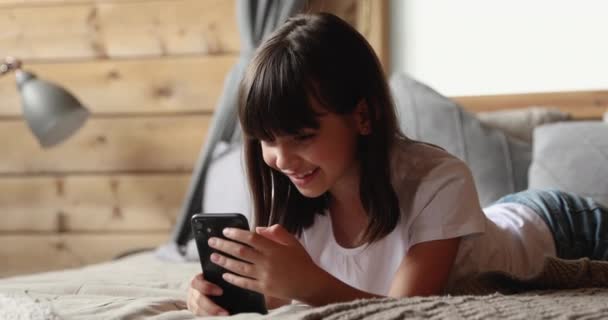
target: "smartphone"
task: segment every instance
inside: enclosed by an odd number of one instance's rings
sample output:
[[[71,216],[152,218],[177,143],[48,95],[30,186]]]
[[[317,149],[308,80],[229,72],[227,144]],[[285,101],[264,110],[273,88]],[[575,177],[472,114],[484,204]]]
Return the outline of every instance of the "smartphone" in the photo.
[[[208,239],[212,237],[216,237],[234,241],[226,238],[222,232],[224,228],[239,228],[245,230],[249,230],[248,221],[244,215],[237,213],[199,213],[192,216],[191,221],[192,230],[199,255],[204,279],[219,286],[224,290],[222,296],[208,296],[212,301],[223,308],[231,314],[235,314],[249,312],[254,312],[262,314],[267,314],[264,296],[260,293],[241,288],[233,285],[227,282],[222,278],[222,273],[230,272],[210,260],[210,255],[215,252],[234,259],[240,260],[240,259],[214,249],[208,246]]]

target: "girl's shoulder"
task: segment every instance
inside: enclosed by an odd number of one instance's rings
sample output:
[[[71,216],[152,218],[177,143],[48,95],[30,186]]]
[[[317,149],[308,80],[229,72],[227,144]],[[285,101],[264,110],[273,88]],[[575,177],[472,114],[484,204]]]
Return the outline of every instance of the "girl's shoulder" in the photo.
[[[443,177],[448,178],[455,175],[470,175],[470,171],[467,165],[461,160],[438,146],[431,144],[413,140],[398,139],[393,146],[391,153],[391,169],[392,179],[393,184],[405,181],[416,181],[421,182],[424,180],[435,179]]]
[[[393,154],[391,173],[394,191],[398,199],[404,225],[404,229],[410,240],[410,245],[423,241],[452,238],[463,234],[456,234],[460,228],[468,228],[467,230],[483,231],[485,227],[485,221],[480,207],[472,173],[468,167],[463,161],[439,147],[424,143],[414,141],[410,142],[400,142]]]

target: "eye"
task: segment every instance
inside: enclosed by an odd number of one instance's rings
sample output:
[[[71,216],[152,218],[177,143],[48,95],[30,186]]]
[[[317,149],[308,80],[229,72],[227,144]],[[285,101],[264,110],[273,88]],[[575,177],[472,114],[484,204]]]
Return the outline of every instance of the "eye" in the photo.
[[[315,137],[315,134],[311,133],[306,133],[308,134],[301,134],[294,136],[294,140],[302,142],[302,141],[306,141],[310,140]]]
[[[261,145],[264,146],[268,146],[270,147],[275,145],[276,144],[276,140],[259,140]]]

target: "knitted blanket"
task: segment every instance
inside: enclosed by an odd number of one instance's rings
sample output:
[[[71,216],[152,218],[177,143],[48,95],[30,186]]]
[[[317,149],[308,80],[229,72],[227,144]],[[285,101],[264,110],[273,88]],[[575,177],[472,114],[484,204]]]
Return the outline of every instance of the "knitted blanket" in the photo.
[[[555,258],[547,258],[542,272],[531,279],[520,279],[501,272],[489,272],[464,280],[450,290],[450,296],[419,297],[400,299],[371,299],[335,304],[307,310],[294,314],[272,313],[267,319],[282,319],[286,320],[299,319],[407,319],[528,319],[549,318],[572,319],[608,319],[608,262],[592,261],[588,259],[572,260],[563,260]]]
[[[440,318],[473,319],[502,318],[508,319],[563,318],[608,319],[608,262],[591,261],[587,259],[568,261],[548,258],[542,273],[530,279],[517,279],[503,273],[486,273],[461,282],[443,296],[394,299],[371,299],[340,303],[314,308],[300,304],[290,305],[271,311],[270,315],[244,314],[223,318],[228,320],[273,319],[357,319]],[[198,263],[169,263],[160,261],[150,254],[142,254],[116,261],[72,270],[4,279],[0,279],[0,319],[145,319],[184,320],[197,318],[185,308],[184,301],[190,278],[201,268]]]
[[[505,294],[512,294],[536,290],[551,290],[580,288],[601,287],[608,288],[608,262],[602,261],[593,261],[586,258],[575,260],[566,260],[549,257],[545,259],[544,266],[539,274],[529,279],[521,279],[502,272],[487,272],[462,281],[449,290],[448,293],[457,295],[468,294],[478,295],[489,294],[497,292]]]
[[[339,319],[344,320],[367,319],[502,319],[604,319],[608,318],[608,289],[578,289],[574,290],[546,291],[513,295],[506,295],[498,294],[475,296],[455,296],[421,297],[402,299],[382,299],[360,300],[347,303],[335,304],[303,311],[293,314],[276,312],[263,318],[266,319],[294,320],[299,319]],[[231,320],[249,318],[236,316]]]

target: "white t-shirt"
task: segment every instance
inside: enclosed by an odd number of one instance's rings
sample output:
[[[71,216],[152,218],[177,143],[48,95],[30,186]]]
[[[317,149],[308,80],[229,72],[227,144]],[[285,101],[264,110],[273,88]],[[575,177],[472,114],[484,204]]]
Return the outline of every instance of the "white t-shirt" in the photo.
[[[459,159],[440,149],[424,144],[399,141],[393,149],[391,156],[391,181],[398,199],[401,215],[398,225],[391,233],[373,244],[352,248],[341,247],[335,240],[332,226],[331,213],[316,216],[313,225],[303,231],[300,241],[317,265],[347,284],[361,290],[380,295],[388,295],[394,275],[410,247],[418,243],[435,240],[462,237],[458,254],[448,282],[450,284],[473,273],[492,270],[507,271],[524,277],[537,271],[544,255],[556,255],[552,237],[545,223],[526,207],[514,204],[497,205],[487,208],[485,215],[480,207],[477,192],[469,168]]]

